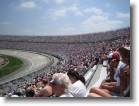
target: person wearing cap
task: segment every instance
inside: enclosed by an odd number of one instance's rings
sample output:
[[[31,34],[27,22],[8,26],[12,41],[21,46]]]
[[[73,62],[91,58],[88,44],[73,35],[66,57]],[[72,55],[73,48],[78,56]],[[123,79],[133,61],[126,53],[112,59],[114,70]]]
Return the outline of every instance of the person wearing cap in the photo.
[[[108,61],[109,64],[107,68],[107,70],[109,73],[108,77],[102,81],[102,83],[100,87],[100,88],[105,89],[111,90],[114,91],[119,92],[119,85],[118,78],[119,80],[118,72],[120,69],[120,67],[124,67],[126,65],[121,61],[120,60],[120,54],[117,52],[115,52],[110,55],[112,56],[109,56],[109,63]],[[112,87],[113,86],[115,87]]]
[[[119,85],[120,87],[119,77],[118,73],[120,69],[120,68],[124,68],[126,64],[121,61],[118,59],[112,59],[109,64],[109,67],[106,69],[110,71],[108,72],[110,72],[108,77],[103,81],[100,87],[103,89],[107,89],[115,92],[119,92],[120,90]]]
[[[112,53],[112,59],[110,61],[110,65],[109,63],[110,69],[109,67],[110,73],[110,77],[105,79],[102,83],[100,87],[98,88],[95,87],[90,89],[90,93],[89,93],[88,97],[105,97],[120,96],[121,94],[121,86],[122,86],[120,81],[120,77],[118,73],[121,69],[121,68],[123,69],[126,65],[124,61],[123,62],[123,58],[121,62],[120,60],[120,55],[118,56],[117,54],[119,53],[113,55]]]
[[[52,90],[54,94],[55,95],[57,96],[55,97],[73,97],[73,96],[70,92],[71,81],[70,80],[68,76],[66,75],[68,74],[60,73],[55,73],[53,76],[51,81],[50,82],[51,87],[52,85]]]

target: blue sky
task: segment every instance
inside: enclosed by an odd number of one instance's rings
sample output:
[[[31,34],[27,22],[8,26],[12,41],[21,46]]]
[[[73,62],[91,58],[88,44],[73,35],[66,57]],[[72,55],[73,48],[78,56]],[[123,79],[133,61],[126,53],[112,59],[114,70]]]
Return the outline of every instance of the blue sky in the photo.
[[[0,0],[0,34],[17,35],[67,35],[78,34],[89,33],[100,32],[110,30],[117,29],[130,26],[130,0]]]

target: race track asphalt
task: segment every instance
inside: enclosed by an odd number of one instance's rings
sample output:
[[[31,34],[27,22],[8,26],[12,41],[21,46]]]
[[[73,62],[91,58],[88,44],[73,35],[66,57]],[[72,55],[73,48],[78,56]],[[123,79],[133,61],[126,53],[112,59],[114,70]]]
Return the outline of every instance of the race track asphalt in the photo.
[[[50,56],[46,54],[38,53],[29,51],[17,50],[4,49],[0,49],[0,54],[3,54],[13,56],[22,60],[24,63],[23,67],[16,71],[17,72],[13,72],[13,73],[8,75],[1,78],[0,79],[0,85],[13,80],[30,74],[43,68],[50,65],[55,65],[58,61],[58,59],[54,57]]]

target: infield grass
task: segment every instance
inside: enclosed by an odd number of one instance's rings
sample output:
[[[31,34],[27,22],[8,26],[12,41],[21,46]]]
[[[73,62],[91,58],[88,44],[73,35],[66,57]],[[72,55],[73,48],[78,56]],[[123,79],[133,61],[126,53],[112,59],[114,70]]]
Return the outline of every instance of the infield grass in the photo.
[[[6,57],[7,57],[8,61],[9,61],[7,65],[6,65],[0,69],[0,78],[4,76],[14,72],[18,69],[22,67],[23,63],[23,61],[15,57],[4,55],[3,56]],[[1,57],[2,57],[2,56],[1,56]]]

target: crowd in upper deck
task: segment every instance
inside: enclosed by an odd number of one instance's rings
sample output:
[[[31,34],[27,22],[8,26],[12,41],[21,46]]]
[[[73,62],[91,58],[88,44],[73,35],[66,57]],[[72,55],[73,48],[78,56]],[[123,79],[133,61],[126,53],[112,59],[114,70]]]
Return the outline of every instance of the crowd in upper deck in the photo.
[[[48,73],[43,74],[39,72],[35,74],[33,78],[32,76],[33,81],[31,83],[25,82],[26,88],[25,86],[23,90],[16,92],[18,91],[14,90],[9,95],[30,97],[43,96],[59,96],[64,95],[61,97],[77,97],[73,95],[77,95],[80,97],[87,97],[87,96],[91,97],[108,96],[113,96],[109,93],[105,95],[100,95],[96,92],[103,92],[106,91],[99,88],[91,88],[89,94],[87,94],[86,88],[83,88],[85,82],[85,80],[83,84],[83,77],[80,76],[82,76],[91,68],[99,62],[103,62],[103,59],[112,52],[115,52],[119,48],[127,46],[129,47],[130,45],[130,28],[125,28],[120,30],[104,32],[103,33],[87,34],[73,36],[69,36],[37,37],[20,37],[0,36],[1,43],[0,41],[0,48],[17,49],[28,50],[47,53],[53,54],[58,56],[61,57],[60,62],[55,66],[49,67],[51,68],[51,72],[46,72]],[[78,89],[82,87],[79,87],[82,86],[83,90],[81,91],[85,91],[83,96],[83,92],[79,92],[82,94],[77,94]],[[129,70],[129,66],[129,63],[124,62],[128,67],[124,67],[125,70]],[[107,81],[103,81],[101,88],[105,85]],[[112,86],[116,86],[116,79],[112,82],[115,82]],[[68,89],[72,89],[73,92],[70,94]],[[121,95],[121,86],[118,88],[120,93]],[[57,90],[61,88],[61,91],[55,91],[57,86]],[[124,56],[122,57],[119,51],[119,56],[124,59]],[[68,73],[71,71],[75,71],[75,73]],[[121,77],[119,74],[119,79],[124,77]],[[116,67],[111,67],[111,69],[115,68]],[[109,66],[111,66],[111,61]],[[64,73],[62,74],[57,74],[59,73]],[[120,60],[118,62],[123,60],[118,59]],[[123,83],[123,80],[120,82]],[[21,85],[20,83],[19,88]],[[81,80],[81,82],[78,81]],[[129,59],[129,54],[128,57]],[[111,89],[106,89],[109,90]]]

